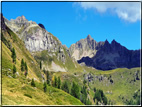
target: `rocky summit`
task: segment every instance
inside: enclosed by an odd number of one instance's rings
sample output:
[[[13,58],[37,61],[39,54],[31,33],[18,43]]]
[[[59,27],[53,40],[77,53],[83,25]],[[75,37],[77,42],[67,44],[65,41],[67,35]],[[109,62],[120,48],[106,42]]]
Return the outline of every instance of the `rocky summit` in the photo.
[[[69,49],[72,56],[75,60],[79,60],[83,57],[87,57],[86,56],[90,57],[90,58],[94,56],[99,48],[100,47],[105,43],[103,42],[97,42],[89,35],[86,37],[88,38],[82,39],[74,44],[71,45]]]
[[[52,51],[57,51],[57,50],[59,47],[58,43],[59,44],[61,45],[61,43],[56,37],[56,41],[55,39],[52,38],[54,38],[52,34],[45,30],[43,25],[41,24],[39,24],[39,25],[32,21],[28,21],[24,16],[19,17],[21,16],[17,17],[14,21],[14,19],[9,20],[11,21],[5,20],[6,23],[9,27],[11,29],[22,39],[25,43],[26,48],[31,52],[41,51],[45,50]]]

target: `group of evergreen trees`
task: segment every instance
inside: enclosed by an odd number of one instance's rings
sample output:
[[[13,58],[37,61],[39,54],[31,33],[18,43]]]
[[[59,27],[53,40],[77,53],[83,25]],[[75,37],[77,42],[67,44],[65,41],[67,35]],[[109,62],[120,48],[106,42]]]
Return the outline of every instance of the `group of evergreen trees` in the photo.
[[[13,77],[15,77],[15,74],[17,70],[15,65],[16,63],[16,53],[14,48],[13,47],[11,52],[12,52],[11,58],[12,56],[12,62],[14,63],[13,68]],[[24,71],[25,69],[25,75],[26,77],[28,73],[28,69],[27,64],[28,63],[24,62],[23,58],[21,61],[21,71]]]
[[[58,77],[54,76],[52,78],[52,86],[59,89],[61,88],[61,81],[60,77],[56,78]]]
[[[21,61],[21,71],[25,71],[25,75],[26,77],[28,73],[28,69],[27,64],[28,63],[24,62],[23,58]]]
[[[68,82],[66,81],[64,81],[61,87],[62,90],[68,93],[70,93],[69,86]]]
[[[98,89],[96,91],[96,88],[94,88],[95,94],[93,100],[94,98],[94,103],[96,101],[97,106],[99,101],[101,103],[102,103],[106,105],[107,105],[107,101],[108,103],[107,98],[105,95],[102,90]]]
[[[141,103],[140,96],[141,98],[140,93],[140,89],[134,93],[132,98],[124,103],[128,104],[126,105],[140,105]]]
[[[87,98],[87,92],[86,88],[88,87],[84,86],[87,84],[85,82],[83,86],[84,87],[79,88],[81,87],[76,83],[73,81],[71,86],[68,85],[70,85],[69,82],[68,82],[65,80],[62,85],[61,89],[73,96],[78,99],[83,103],[87,105],[91,105],[92,104],[90,100],[88,99]],[[72,89],[69,88],[70,86],[71,88]]]
[[[81,88],[81,97],[80,98],[81,102],[87,105],[91,105],[92,103],[91,102],[87,97],[87,81],[85,79],[83,82],[83,86]]]

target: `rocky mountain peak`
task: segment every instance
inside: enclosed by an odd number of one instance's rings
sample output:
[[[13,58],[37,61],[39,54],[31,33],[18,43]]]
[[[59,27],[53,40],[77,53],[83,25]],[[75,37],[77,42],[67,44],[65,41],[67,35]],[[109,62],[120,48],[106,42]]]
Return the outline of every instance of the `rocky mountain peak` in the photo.
[[[112,45],[112,43],[116,43],[115,39],[113,39],[111,43]]]
[[[93,39],[90,34],[87,36],[87,40],[92,40]]]
[[[113,44],[113,46],[120,43],[117,42],[117,40],[116,42],[114,38],[111,43],[112,46]]]
[[[107,45],[111,45],[110,44],[107,39],[106,39],[104,43],[104,45],[109,46]]]
[[[25,17],[24,15],[18,17],[14,20],[18,23],[23,23],[28,21]]]

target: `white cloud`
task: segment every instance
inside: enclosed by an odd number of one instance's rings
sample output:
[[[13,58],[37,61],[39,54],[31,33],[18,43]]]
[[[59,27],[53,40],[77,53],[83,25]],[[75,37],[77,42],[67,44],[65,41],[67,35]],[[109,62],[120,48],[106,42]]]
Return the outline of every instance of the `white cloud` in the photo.
[[[111,11],[118,15],[118,17],[126,21],[132,22],[136,22],[136,21],[140,20],[141,9],[140,2],[79,2],[79,5],[86,10],[89,9],[94,9],[101,13],[104,13],[108,11]]]

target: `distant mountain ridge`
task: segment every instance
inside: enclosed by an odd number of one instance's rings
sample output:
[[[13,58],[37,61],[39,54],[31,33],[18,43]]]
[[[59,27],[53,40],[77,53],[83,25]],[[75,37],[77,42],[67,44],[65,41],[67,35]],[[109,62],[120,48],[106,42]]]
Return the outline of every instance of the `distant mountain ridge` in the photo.
[[[110,43],[106,40],[105,42],[97,42],[89,35],[84,39],[79,41],[72,45],[71,46],[69,49],[70,49],[72,57],[74,57],[78,62],[79,63],[84,63],[88,66],[94,67],[94,68],[102,70],[109,70],[117,68],[127,68],[140,67],[140,50],[129,50],[125,47],[123,46],[119,43],[114,40]],[[85,52],[89,52],[85,55],[84,54]],[[75,57],[77,56],[82,56],[80,57]],[[91,54],[89,53],[92,52]]]
[[[47,56],[52,58],[50,60],[55,56],[57,60],[62,62],[60,63],[63,63],[64,69],[59,69],[64,72],[69,70],[64,66],[66,62],[67,63],[68,63],[67,59],[71,59],[72,58],[67,58],[71,56],[79,63],[84,63],[88,66],[94,67],[94,68],[102,70],[109,70],[117,68],[123,68],[128,67],[126,68],[140,67],[140,50],[129,50],[114,40],[110,43],[107,40],[103,42],[99,42],[95,41],[89,34],[86,39],[82,39],[74,44],[73,43],[69,49],[66,46],[62,45],[58,38],[54,36],[49,32],[46,30],[43,24],[36,24],[38,23],[32,21],[28,21],[25,17],[26,16],[20,16],[15,19],[16,20],[12,19],[10,21],[5,18],[4,19],[7,26],[19,36],[19,38],[23,40],[25,44],[25,47],[35,56],[37,56],[37,55],[33,53],[40,52],[41,52],[45,50],[47,50],[47,52],[44,56],[45,58],[47,53],[49,55]],[[43,57],[42,53],[39,57],[39,53],[38,55],[38,59]],[[75,66],[74,63],[73,66]]]

